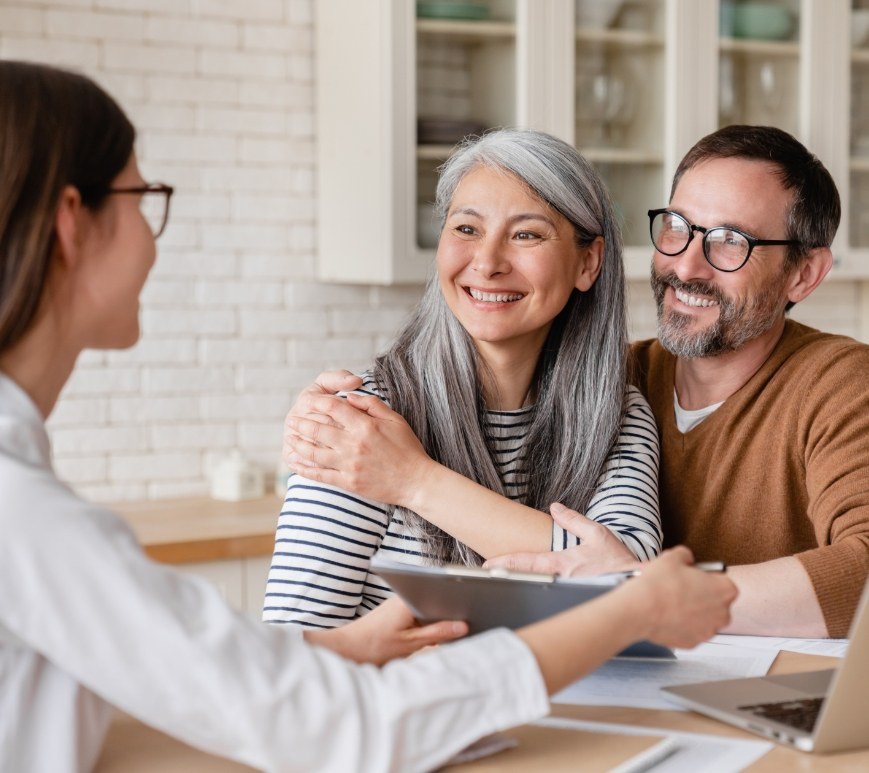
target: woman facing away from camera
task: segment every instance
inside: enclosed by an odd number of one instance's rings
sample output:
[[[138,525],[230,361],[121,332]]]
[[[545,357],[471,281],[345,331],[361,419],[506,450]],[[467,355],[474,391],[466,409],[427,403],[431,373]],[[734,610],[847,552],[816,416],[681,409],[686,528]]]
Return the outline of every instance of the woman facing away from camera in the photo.
[[[337,630],[310,631],[261,625],[230,609],[210,583],[148,560],[120,518],[79,498],[53,471],[45,422],[83,349],[127,348],[139,338],[139,294],[155,259],[155,239],[165,226],[171,187],[144,182],[133,151],[134,129],[116,103],[94,83],[79,75],[39,65],[0,60],[0,568],[0,771],[86,771],[94,767],[114,708],[199,748],[268,771],[426,770],[439,766],[459,749],[487,733],[542,716],[548,711],[547,695],[588,672],[635,640],[647,638],[673,646],[692,646],[726,624],[735,589],[728,580],[695,570],[687,549],[673,550],[650,565],[641,577],[592,602],[515,633],[503,629],[426,651],[407,661],[397,657],[464,634],[466,625],[446,622],[419,628],[397,598],[362,619]]]
[[[548,134],[521,130],[499,130],[465,143],[441,168],[435,204],[443,225],[437,251],[436,270],[416,311],[391,347],[364,376],[361,389],[347,400],[327,395],[308,395],[300,409],[315,416],[290,415],[290,463],[298,474],[291,477],[279,521],[264,607],[264,620],[331,628],[365,613],[390,595],[389,587],[369,569],[374,554],[410,563],[476,563],[501,553],[564,549],[578,543],[559,523],[560,504],[553,505],[555,521],[543,512],[557,502],[586,513],[588,549],[608,561],[614,543],[631,562],[653,558],[662,547],[657,494],[658,438],[652,414],[640,392],[626,385],[625,289],[619,230],[607,190],[591,166],[574,148]]]

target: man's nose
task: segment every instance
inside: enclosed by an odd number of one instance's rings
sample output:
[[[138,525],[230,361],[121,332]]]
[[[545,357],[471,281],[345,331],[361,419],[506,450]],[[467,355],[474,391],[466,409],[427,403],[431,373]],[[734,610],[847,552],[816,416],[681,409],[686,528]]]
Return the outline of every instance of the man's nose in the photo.
[[[683,283],[695,280],[711,280],[714,276],[715,270],[706,259],[703,250],[703,233],[694,231],[694,235],[685,251],[670,259],[674,262],[670,265],[677,276]]]

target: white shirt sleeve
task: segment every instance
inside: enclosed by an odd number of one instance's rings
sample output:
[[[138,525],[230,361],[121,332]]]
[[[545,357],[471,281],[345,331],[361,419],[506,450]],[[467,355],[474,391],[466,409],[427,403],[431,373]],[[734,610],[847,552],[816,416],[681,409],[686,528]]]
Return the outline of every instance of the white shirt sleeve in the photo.
[[[114,515],[83,502],[45,471],[0,477],[5,490],[0,525],[0,625],[51,664],[110,703],[146,723],[195,746],[268,771],[430,770],[482,735],[536,718],[549,710],[544,685],[532,654],[516,635],[502,629],[379,668],[356,665],[304,642],[301,631],[258,624],[228,608],[215,588],[203,580],[153,562],[145,557],[128,528]],[[49,744],[53,728],[45,727],[44,740]]]
[[[585,513],[586,517],[610,528],[614,533],[639,560],[648,560],[658,555],[662,548],[662,530],[658,499],[659,441],[655,420],[648,403],[636,388],[631,386],[628,390],[626,410],[620,428],[620,433],[606,461],[595,492]],[[578,538],[553,523],[552,550],[560,550],[578,545]]]

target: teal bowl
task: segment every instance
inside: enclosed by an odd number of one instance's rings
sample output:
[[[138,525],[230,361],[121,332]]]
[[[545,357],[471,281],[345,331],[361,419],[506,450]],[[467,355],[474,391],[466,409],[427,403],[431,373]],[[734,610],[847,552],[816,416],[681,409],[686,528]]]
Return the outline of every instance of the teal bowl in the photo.
[[[732,8],[733,37],[772,40],[781,40],[790,38],[794,30],[795,20],[791,11],[787,8],[771,3],[757,3],[736,4]]]

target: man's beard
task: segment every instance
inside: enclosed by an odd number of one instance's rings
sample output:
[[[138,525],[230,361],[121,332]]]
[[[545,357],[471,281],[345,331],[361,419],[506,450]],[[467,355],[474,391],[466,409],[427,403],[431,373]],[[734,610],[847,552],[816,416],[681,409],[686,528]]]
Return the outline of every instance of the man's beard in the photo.
[[[737,301],[730,300],[717,286],[701,281],[681,282],[672,270],[662,274],[658,273],[653,263],[651,270],[651,284],[657,307],[657,335],[662,346],[676,357],[687,358],[710,357],[738,349],[749,341],[767,332],[781,319],[785,305],[784,286],[788,275],[783,271],[772,279],[771,285],[752,297]],[[698,332],[689,331],[695,316],[664,308],[664,295],[668,286],[691,295],[700,295],[717,301],[719,314],[714,322]]]

